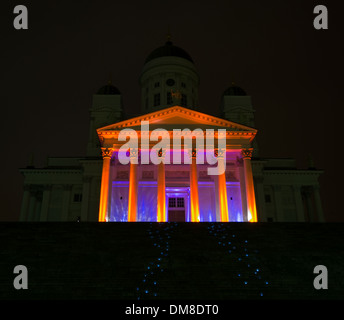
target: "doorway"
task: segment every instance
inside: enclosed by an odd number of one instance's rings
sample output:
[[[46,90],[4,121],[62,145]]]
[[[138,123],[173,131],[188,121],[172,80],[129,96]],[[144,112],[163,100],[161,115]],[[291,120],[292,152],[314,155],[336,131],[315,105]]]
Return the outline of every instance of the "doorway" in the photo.
[[[168,221],[171,222],[184,222],[186,221],[185,212],[185,201],[184,197],[169,197],[168,200]]]

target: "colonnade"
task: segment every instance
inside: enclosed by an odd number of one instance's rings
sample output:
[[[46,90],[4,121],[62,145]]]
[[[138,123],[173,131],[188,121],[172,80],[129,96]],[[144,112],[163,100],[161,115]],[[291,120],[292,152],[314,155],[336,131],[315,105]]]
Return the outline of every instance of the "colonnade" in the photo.
[[[102,148],[103,162],[99,211],[99,221],[103,222],[107,221],[109,212],[110,180],[110,161],[115,149],[111,148]],[[129,194],[128,201],[128,222],[133,222],[137,221],[138,181],[138,162],[139,150],[136,148],[130,150]],[[251,160],[253,148],[248,149],[242,149],[242,156],[244,165],[247,206],[247,216],[249,221],[253,222],[257,222],[257,215],[255,199]],[[197,152],[195,148],[188,153],[191,158],[190,169],[190,222],[200,222],[200,216],[197,165],[196,160]],[[158,155],[160,162],[158,165],[157,190],[157,222],[167,222],[166,203],[166,198],[165,165],[164,163],[165,151],[159,150]],[[227,195],[226,176],[224,171],[222,174],[217,176],[217,194],[219,205],[220,215],[220,222],[229,222]],[[218,165],[223,165],[225,150],[221,152],[215,152],[218,159]]]

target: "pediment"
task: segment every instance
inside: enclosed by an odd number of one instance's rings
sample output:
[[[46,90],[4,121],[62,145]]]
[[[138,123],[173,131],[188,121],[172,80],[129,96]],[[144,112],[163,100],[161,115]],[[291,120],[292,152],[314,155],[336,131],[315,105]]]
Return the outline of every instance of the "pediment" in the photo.
[[[153,130],[157,128],[163,128],[167,130],[180,129],[187,128],[191,130],[198,128],[203,129],[211,128],[216,130],[222,128],[228,131],[236,131],[256,133],[256,129],[249,127],[230,121],[179,106],[172,107],[160,110],[116,123],[97,129],[97,133],[113,131],[118,131],[127,128],[138,130],[141,126],[141,121],[149,121],[149,129]]]

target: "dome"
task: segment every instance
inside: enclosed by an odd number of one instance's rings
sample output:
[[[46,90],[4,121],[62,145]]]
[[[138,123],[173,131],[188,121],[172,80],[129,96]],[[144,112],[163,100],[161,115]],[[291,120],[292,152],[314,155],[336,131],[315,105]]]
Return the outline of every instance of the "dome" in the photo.
[[[102,87],[98,90],[97,94],[102,95],[119,95],[121,94],[119,90],[109,82],[108,84]]]
[[[193,61],[189,54],[184,50],[178,47],[173,45],[172,41],[167,41],[164,46],[162,46],[152,51],[148,56],[145,61],[145,63],[147,63],[152,60],[158,58],[162,57],[171,56],[183,58],[193,63]]]
[[[247,94],[242,88],[237,86],[233,83],[232,82],[232,86],[231,86],[224,91],[223,95],[236,96],[246,96]]]

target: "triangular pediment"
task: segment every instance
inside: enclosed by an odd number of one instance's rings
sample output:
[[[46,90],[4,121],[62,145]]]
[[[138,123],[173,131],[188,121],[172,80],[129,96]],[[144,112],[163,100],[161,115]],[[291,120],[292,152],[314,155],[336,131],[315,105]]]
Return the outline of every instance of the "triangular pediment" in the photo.
[[[163,128],[167,130],[180,129],[187,128],[191,130],[198,128],[202,129],[206,129],[210,128],[217,129],[223,128],[229,131],[239,131],[257,133],[256,129],[223,119],[179,106],[175,106],[142,115],[97,129],[98,133],[106,131],[116,131],[128,128],[136,130],[140,128],[142,121],[149,121],[149,129],[153,130],[157,128]]]

